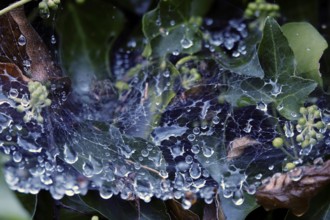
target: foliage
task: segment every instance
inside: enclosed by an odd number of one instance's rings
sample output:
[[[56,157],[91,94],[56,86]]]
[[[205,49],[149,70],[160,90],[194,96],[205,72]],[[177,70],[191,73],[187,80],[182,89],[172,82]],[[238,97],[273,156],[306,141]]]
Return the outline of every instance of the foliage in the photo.
[[[0,151],[9,156],[0,179],[1,188],[18,211],[14,213],[0,211],[0,217],[16,219],[70,218],[95,219],[243,219],[260,210],[259,205],[269,209],[283,207],[297,215],[307,214],[305,218],[327,218],[330,201],[319,194],[308,212],[308,203],[330,180],[328,173],[330,112],[328,108],[329,97],[322,89],[329,86],[321,73],[320,60],[328,43],[311,24],[304,22],[291,22],[283,24],[280,14],[282,8],[289,7],[286,3],[277,5],[261,0],[253,2],[237,1],[244,14],[226,21],[217,11],[226,5],[212,0],[202,1],[197,0],[123,1],[69,1],[45,0],[27,4],[26,13],[31,20],[31,25],[21,8],[14,8],[29,1],[22,0],[0,11],[0,35],[0,80],[1,84],[0,123]],[[49,17],[51,21],[51,41],[41,27]],[[12,190],[18,191],[17,196],[4,188],[4,179]],[[41,18],[36,17],[32,8],[38,8]],[[21,201],[27,211],[23,211],[16,199]],[[290,213],[286,219],[296,219]],[[43,41],[51,48],[50,53]]]

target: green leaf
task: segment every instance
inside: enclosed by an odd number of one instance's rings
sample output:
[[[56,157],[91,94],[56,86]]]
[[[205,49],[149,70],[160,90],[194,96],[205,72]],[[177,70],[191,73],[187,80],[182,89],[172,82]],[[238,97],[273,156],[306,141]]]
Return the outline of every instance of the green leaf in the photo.
[[[259,59],[262,67],[264,71],[266,77],[274,81],[285,81],[289,77],[295,75],[295,60],[293,52],[290,47],[288,41],[283,34],[280,27],[276,21],[272,18],[268,17],[265,22],[262,39],[259,48]]]
[[[260,206],[257,204],[254,196],[246,194],[245,192],[244,197],[244,201],[242,205],[235,205],[232,200],[224,197],[223,196],[221,192],[219,193],[220,197],[220,205],[226,218],[227,219],[244,220],[248,214]]]
[[[1,164],[0,173],[0,219],[13,220],[27,220],[32,218],[32,217],[23,207],[20,203],[16,196],[14,192],[10,190],[5,181],[4,176],[2,170],[2,166],[3,164],[1,160],[1,154],[0,157],[0,166]]]
[[[213,0],[209,0],[201,2],[196,0],[187,0],[179,1],[170,0],[166,1],[160,1],[157,7],[153,10],[145,14],[142,21],[143,25],[143,32],[148,41],[147,45],[144,52],[144,56],[163,57],[170,53],[176,52],[179,53],[181,52],[191,54],[195,53],[201,49],[202,37],[199,28],[202,19],[197,16],[201,16],[207,12]]]
[[[109,52],[115,40],[118,36],[123,28],[124,24],[124,17],[121,12],[108,2],[99,0],[87,1],[83,4],[75,4],[72,2],[68,2],[65,6],[65,11],[61,13],[57,23],[57,31],[60,37],[60,47],[61,61],[66,73],[70,76],[74,86],[80,93],[88,92],[91,82],[96,79],[103,79],[107,77],[111,77],[109,63]]]
[[[315,80],[322,87],[322,80],[321,75],[319,71],[319,61],[322,55],[324,50],[328,47],[327,43],[321,35],[311,24],[304,22],[294,22],[292,23],[287,23],[281,27],[284,34],[288,40],[296,58],[297,66],[296,74],[305,78]]]

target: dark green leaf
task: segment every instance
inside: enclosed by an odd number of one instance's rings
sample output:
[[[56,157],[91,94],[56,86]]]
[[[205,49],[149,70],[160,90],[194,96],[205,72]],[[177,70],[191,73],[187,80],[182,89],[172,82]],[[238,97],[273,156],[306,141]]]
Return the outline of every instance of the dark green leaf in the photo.
[[[293,52],[290,47],[288,41],[283,34],[279,25],[274,19],[270,17],[266,19],[263,34],[262,40],[259,47],[259,59],[262,67],[264,71],[266,77],[274,81],[285,81],[289,77],[295,75],[295,60]]]
[[[191,54],[200,50],[201,48],[202,37],[199,28],[201,20],[197,17],[207,12],[213,0],[209,0],[201,2],[196,0],[191,1],[187,0],[179,1],[170,0],[166,1],[160,1],[157,7],[143,16],[143,31],[145,36],[149,41],[145,49],[144,54],[145,56],[162,57],[170,53],[176,52],[178,53],[182,52]]]
[[[109,59],[109,51],[115,39],[116,39],[123,28],[124,24],[124,18],[121,12],[112,5],[105,1],[98,0],[94,1],[87,1],[83,4],[78,5],[68,1],[65,7],[65,11],[61,13],[57,23],[57,29],[60,36],[60,49],[62,65],[67,73],[71,78],[76,89],[81,92],[87,92],[92,80],[99,79],[103,79],[110,76]]]

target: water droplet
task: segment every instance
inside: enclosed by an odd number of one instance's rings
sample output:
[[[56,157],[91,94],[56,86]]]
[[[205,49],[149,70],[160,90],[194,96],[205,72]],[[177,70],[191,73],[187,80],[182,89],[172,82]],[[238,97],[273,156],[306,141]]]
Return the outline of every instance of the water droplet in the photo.
[[[194,141],[195,139],[195,135],[193,134],[189,134],[187,137],[190,142]]]
[[[38,146],[34,143],[32,143],[21,138],[22,137],[17,137],[17,144],[24,149],[32,153],[40,153],[42,151],[42,147],[40,146]]]
[[[19,93],[17,89],[13,88],[11,88],[9,92],[9,98],[17,98]]]
[[[170,71],[168,69],[163,72],[163,76],[167,78],[170,76]]]
[[[193,46],[193,44],[192,40],[191,40],[187,38],[184,38],[180,41],[182,48],[187,49]]]
[[[281,93],[282,89],[282,85],[280,85],[275,82],[271,82],[272,87],[271,94],[272,95],[276,97]]]
[[[70,164],[74,164],[78,160],[78,156],[76,152],[71,148],[73,147],[69,147],[65,142],[64,147],[64,159],[66,163]]]
[[[273,170],[274,169],[274,165],[270,165],[268,168],[269,170]]]
[[[200,133],[200,128],[199,127],[195,127],[193,130],[193,132],[196,136],[197,135]]]
[[[89,156],[89,160],[93,168],[93,173],[96,174],[100,174],[103,170],[103,166],[102,162],[91,155]]]
[[[294,136],[294,130],[293,126],[291,122],[286,121],[284,126],[285,136],[289,138]]]
[[[207,156],[207,158],[212,156],[214,152],[213,148],[207,146],[203,146],[202,148],[203,154],[206,158]]]
[[[238,190],[234,192],[232,198],[233,203],[238,206],[242,205],[244,202],[244,195],[242,191],[243,190]]]
[[[217,116],[215,116],[214,118],[213,116],[212,123],[216,125],[219,124],[220,120],[221,119]]]
[[[255,179],[260,180],[261,179],[263,175],[260,173],[256,175],[255,178]]]
[[[51,37],[51,44],[56,44],[56,38],[53,34]]]
[[[256,192],[256,187],[253,183],[252,185],[250,185],[245,188],[246,192],[250,195],[254,195]]]
[[[172,55],[177,56],[181,53],[177,50],[174,50],[172,53]]]
[[[171,20],[170,23],[171,26],[174,26],[176,24],[175,20]]]
[[[100,193],[101,198],[106,199],[110,199],[112,197],[113,193],[110,186],[104,185],[103,184],[100,188],[99,195]]]
[[[267,104],[261,101],[259,103],[258,101],[256,108],[262,111],[266,112],[267,110]]]
[[[185,158],[185,162],[188,164],[191,164],[193,161],[193,157],[191,155],[187,155]]]
[[[192,164],[189,170],[190,176],[190,177],[194,179],[198,179],[201,175],[201,167],[196,163],[192,163]]]
[[[87,178],[88,176],[88,178],[93,176],[94,170],[92,164],[89,162],[84,162],[82,167],[83,171],[83,173]]]
[[[193,145],[191,149],[191,152],[195,154],[198,154],[200,152],[200,148],[199,145],[195,144],[197,145]]]
[[[298,181],[302,178],[303,174],[303,169],[299,167],[297,167],[295,168],[291,170],[290,170],[288,174],[291,180],[294,181]]]
[[[240,56],[240,52],[236,51],[235,51],[231,54],[233,55],[231,56],[236,58]]]
[[[25,36],[21,34],[18,39],[18,45],[23,46],[26,44],[26,40]]]
[[[17,163],[21,162],[22,160],[22,153],[18,151],[15,151],[13,154],[13,161]]]
[[[168,178],[168,172],[165,170],[161,170],[160,173],[160,175],[164,178]]]

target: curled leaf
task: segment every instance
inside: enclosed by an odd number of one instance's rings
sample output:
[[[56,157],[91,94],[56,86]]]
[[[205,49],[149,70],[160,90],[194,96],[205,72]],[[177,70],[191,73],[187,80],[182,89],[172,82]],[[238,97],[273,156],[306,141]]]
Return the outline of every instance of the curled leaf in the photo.
[[[321,189],[323,187],[330,183],[330,159],[321,166],[314,165],[310,166],[305,166],[299,167],[287,173],[278,173],[273,175],[270,179],[267,184],[262,185],[258,190],[256,194],[256,198],[258,203],[263,206],[266,210],[270,210],[278,208],[287,208],[291,210],[293,214],[297,216],[301,216],[308,210],[309,204],[310,199],[318,193]]]
[[[230,160],[234,159],[234,158],[238,157],[243,154],[245,149],[253,145],[260,144],[258,141],[254,140],[247,136],[242,137],[238,138],[237,138],[230,142],[229,147],[229,149],[227,155],[227,159]]]

